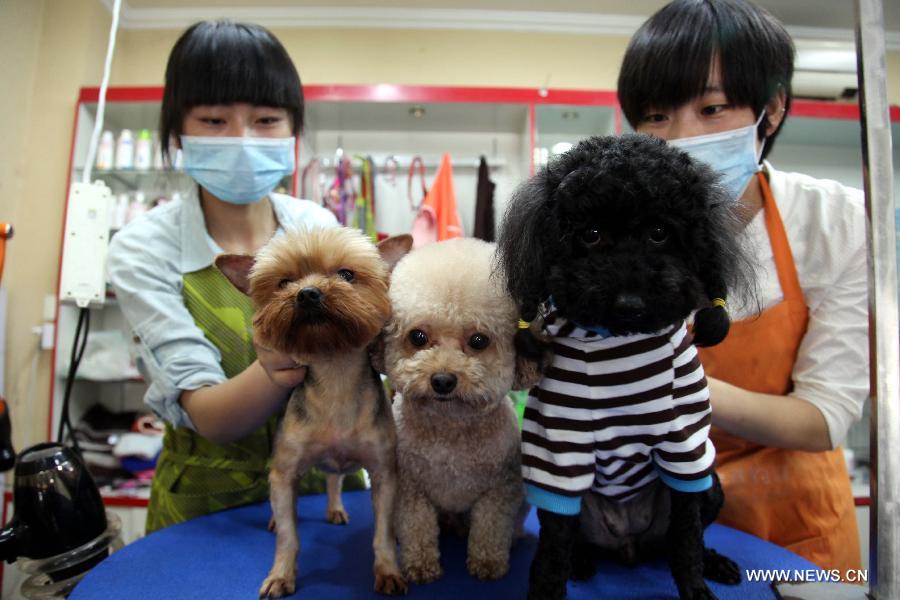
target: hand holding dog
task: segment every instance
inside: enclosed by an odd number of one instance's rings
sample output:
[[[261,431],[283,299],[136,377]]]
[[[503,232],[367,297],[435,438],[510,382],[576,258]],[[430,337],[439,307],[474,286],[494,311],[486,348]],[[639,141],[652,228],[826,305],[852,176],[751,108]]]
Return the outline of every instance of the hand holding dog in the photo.
[[[289,355],[265,346],[255,333],[253,343],[257,356],[258,361],[274,384],[285,389],[292,389],[304,381],[307,373],[307,366],[298,364],[296,360]]]

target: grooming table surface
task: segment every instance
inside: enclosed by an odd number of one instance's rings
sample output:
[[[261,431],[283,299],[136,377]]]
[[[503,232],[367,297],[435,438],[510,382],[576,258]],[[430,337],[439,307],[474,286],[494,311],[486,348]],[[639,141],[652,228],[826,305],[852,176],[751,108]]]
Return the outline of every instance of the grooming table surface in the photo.
[[[73,600],[120,598],[157,600],[187,598],[248,599],[257,597],[259,588],[274,559],[275,535],[266,529],[271,513],[269,503],[260,503],[208,515],[152,533],[113,554],[89,572],[69,597]],[[324,522],[326,499],[324,495],[301,497],[299,503],[300,550],[297,592],[291,597],[329,600],[380,597],[372,591],[372,513],[369,492],[346,492],[343,499],[351,521],[342,527]],[[529,565],[536,547],[538,523],[533,509],[526,522],[527,536],[513,546],[509,573],[499,581],[483,582],[471,577],[465,568],[466,540],[447,536],[440,541],[444,576],[430,585],[411,585],[408,597],[429,599],[525,598]],[[706,532],[706,544],[735,560],[743,571],[742,584],[730,586],[709,582],[711,589],[721,599],[775,599],[769,582],[747,582],[745,569],[816,569],[812,563],[788,551],[750,535],[714,523]],[[569,584],[568,598],[575,600],[601,597],[654,599],[678,597],[666,563],[658,560],[632,569],[603,561],[596,576],[587,582]]]

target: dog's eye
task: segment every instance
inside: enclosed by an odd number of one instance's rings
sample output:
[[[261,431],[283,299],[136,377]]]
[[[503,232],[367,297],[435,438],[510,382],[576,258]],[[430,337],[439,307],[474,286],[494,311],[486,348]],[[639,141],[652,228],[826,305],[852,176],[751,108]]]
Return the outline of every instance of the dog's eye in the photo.
[[[293,282],[293,280],[285,278],[285,279],[280,280],[278,284],[279,289],[283,289],[288,285]]]
[[[662,227],[657,226],[650,228],[647,234],[650,241],[655,244],[661,244],[668,240],[668,232]]]
[[[484,334],[476,333],[469,338],[468,345],[472,348],[476,350],[482,350],[488,347],[490,343],[490,338]]]
[[[579,237],[580,237],[581,242],[588,246],[593,246],[600,242],[601,238],[600,230],[596,229],[588,229],[581,232]]]
[[[354,274],[351,270],[347,269],[339,269],[337,272],[338,276],[348,282],[352,282],[354,279]]]
[[[428,342],[428,336],[422,330],[415,329],[410,332],[408,337],[413,346],[417,347],[421,347],[425,346]]]

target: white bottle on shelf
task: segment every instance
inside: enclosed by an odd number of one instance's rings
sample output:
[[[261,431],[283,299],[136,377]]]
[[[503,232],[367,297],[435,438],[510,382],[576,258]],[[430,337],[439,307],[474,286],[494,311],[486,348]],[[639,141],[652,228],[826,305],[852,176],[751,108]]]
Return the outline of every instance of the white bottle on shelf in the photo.
[[[111,130],[105,130],[102,134],[99,143],[95,163],[95,168],[99,170],[108,170],[113,168],[114,164],[114,160],[115,142],[113,134]]]
[[[134,167],[136,170],[145,171],[150,169],[152,162],[152,149],[151,136],[148,129],[141,129],[139,133],[135,146],[134,159]]]
[[[111,229],[116,230],[121,229],[126,224],[129,210],[129,205],[130,199],[128,193],[122,193],[117,196],[112,215]]]
[[[158,133],[154,131],[152,134],[152,147],[153,161],[152,165],[153,169],[159,171],[164,169],[164,162],[162,154],[162,148],[158,137]]]
[[[132,132],[128,129],[124,129],[120,132],[117,144],[115,165],[117,169],[132,169],[134,165],[134,141]]]

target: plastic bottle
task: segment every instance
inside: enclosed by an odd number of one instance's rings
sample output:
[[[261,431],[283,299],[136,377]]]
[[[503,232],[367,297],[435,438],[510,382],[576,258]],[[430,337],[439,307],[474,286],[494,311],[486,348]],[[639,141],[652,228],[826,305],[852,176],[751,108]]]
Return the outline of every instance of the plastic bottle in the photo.
[[[114,160],[115,142],[113,134],[111,130],[105,130],[102,134],[98,146],[95,164],[95,168],[99,170],[105,170],[112,169],[114,165]]]
[[[149,170],[152,164],[152,143],[149,129],[142,129],[139,133],[135,146],[134,159],[134,169],[142,171]]]
[[[134,139],[131,130],[127,129],[123,129],[119,135],[116,150],[115,165],[117,169],[132,169],[134,165]]]
[[[152,147],[153,159],[152,168],[155,170],[163,170],[165,165],[162,155],[162,148],[158,137],[158,133],[154,131],[152,134]]]
[[[116,230],[120,229],[126,225],[129,208],[129,195],[126,193],[121,193],[116,198],[112,214],[111,225],[111,229]]]

